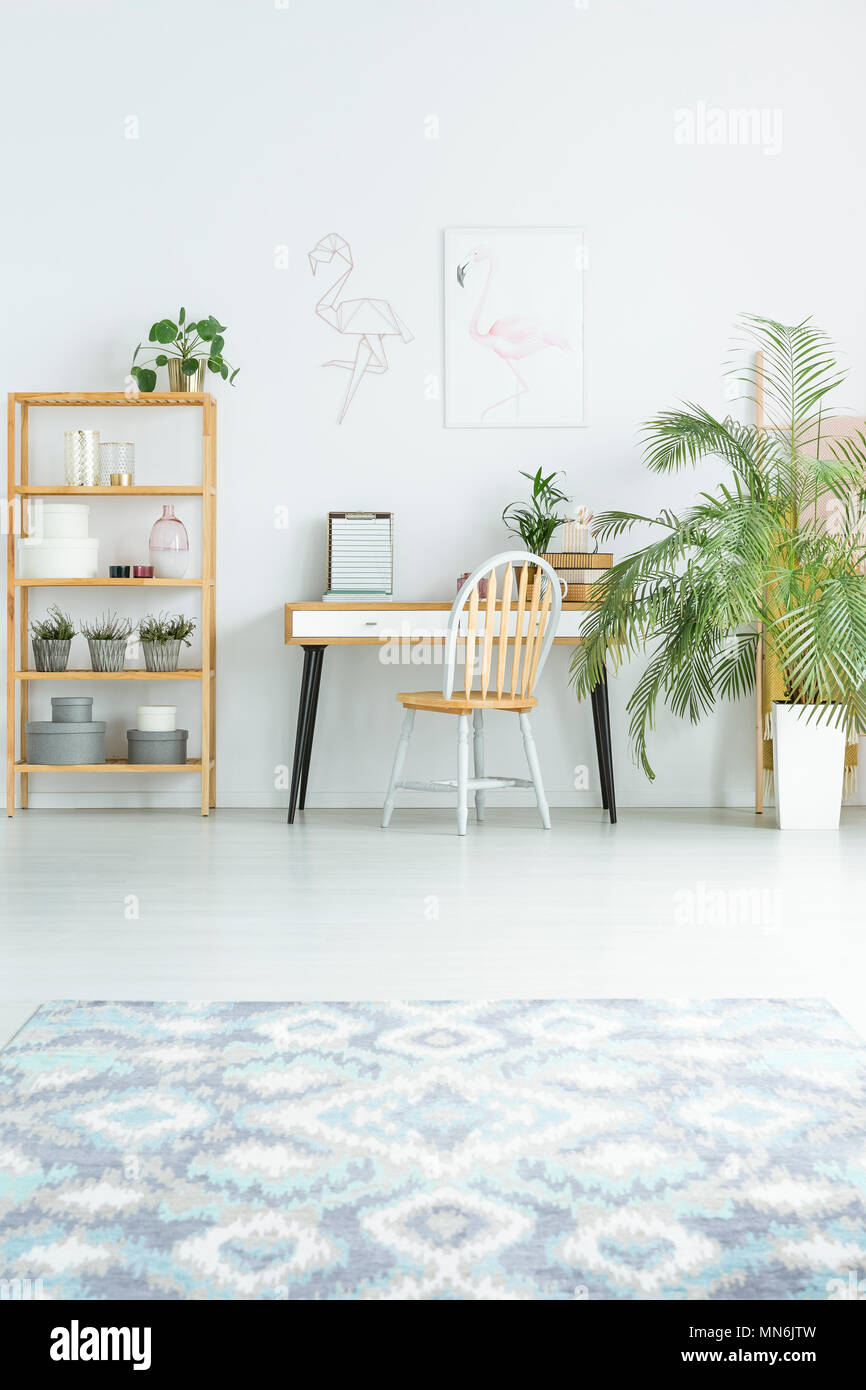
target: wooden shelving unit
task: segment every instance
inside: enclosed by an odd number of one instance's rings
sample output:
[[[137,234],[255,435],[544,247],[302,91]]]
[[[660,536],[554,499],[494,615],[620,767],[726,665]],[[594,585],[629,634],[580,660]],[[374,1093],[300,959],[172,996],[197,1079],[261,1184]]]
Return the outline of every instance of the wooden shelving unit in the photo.
[[[30,773],[126,771],[199,774],[201,782],[201,813],[206,817],[215,803],[215,701],[216,400],[208,393],[154,393],[130,398],[123,393],[24,393],[8,395],[7,438],[7,690],[6,776],[7,817],[14,815],[18,775],[21,808],[28,807]],[[196,579],[23,579],[15,575],[16,519],[22,497],[172,497],[201,497],[202,506],[201,576]],[[156,673],[143,670],[126,670],[115,674],[72,669],[61,673],[33,671],[29,666],[29,589],[43,587],[126,587],[198,588],[201,592],[201,634],[203,669]],[[26,761],[26,735],[30,684],[42,680],[135,681],[198,680],[201,684],[201,757],[187,760],[186,764],[131,764],[125,759],[110,759],[102,764],[36,764]],[[202,411],[202,480],[200,485],[137,485],[130,487],[77,487],[29,483],[29,411],[41,407],[135,408],[160,406],[199,407]],[[16,752],[16,691],[18,734],[19,756]]]

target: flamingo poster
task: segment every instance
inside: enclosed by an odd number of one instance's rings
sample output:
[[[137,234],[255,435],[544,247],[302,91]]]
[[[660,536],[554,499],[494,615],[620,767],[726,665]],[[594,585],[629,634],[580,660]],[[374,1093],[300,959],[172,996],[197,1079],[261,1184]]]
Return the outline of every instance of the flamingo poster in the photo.
[[[578,228],[549,229],[448,229],[445,233],[445,421],[447,427],[575,427],[583,424],[583,234]]]

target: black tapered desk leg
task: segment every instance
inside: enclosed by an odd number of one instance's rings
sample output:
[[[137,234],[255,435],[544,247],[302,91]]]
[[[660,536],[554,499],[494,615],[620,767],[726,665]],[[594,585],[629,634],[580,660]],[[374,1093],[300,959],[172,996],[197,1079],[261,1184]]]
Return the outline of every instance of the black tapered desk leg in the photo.
[[[313,665],[311,694],[302,766],[299,800],[299,806],[302,811],[305,807],[307,786],[315,726],[321,677],[322,663],[325,646],[316,646],[313,650],[312,661]]]
[[[316,669],[321,667],[321,656],[317,656],[323,649],[317,646],[303,645],[304,656],[301,682],[288,815],[288,823],[292,825],[295,816],[305,757],[308,753],[308,737],[310,730],[310,720]]]
[[[607,790],[607,807],[611,824],[616,823],[617,818],[609,708],[608,690],[606,668],[603,668],[602,679],[597,687],[599,694],[599,721],[606,772]]]
[[[591,691],[591,702],[599,777],[603,809],[608,809],[607,777],[604,753],[601,736],[599,702],[599,693],[597,687]]]

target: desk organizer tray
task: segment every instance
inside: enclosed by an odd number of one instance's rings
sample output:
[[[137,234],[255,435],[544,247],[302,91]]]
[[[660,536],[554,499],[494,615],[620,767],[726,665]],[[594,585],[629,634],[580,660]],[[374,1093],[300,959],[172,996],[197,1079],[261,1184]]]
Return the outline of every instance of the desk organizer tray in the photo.
[[[160,730],[148,730],[128,729],[127,733],[128,747],[128,763],[133,764],[184,764],[187,760],[188,729]]]
[[[57,764],[61,765],[100,764],[105,762],[105,745],[106,723],[102,721],[77,722],[27,721],[26,726],[27,762],[31,764]]]

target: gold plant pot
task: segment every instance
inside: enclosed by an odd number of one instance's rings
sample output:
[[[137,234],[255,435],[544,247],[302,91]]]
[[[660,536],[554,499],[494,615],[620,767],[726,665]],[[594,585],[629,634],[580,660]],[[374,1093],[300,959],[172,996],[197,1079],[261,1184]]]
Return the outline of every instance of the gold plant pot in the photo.
[[[205,388],[205,381],[206,361],[202,359],[195,374],[190,376],[185,375],[181,369],[181,360],[177,358],[169,358],[168,364],[169,386],[171,392],[203,392]]]

